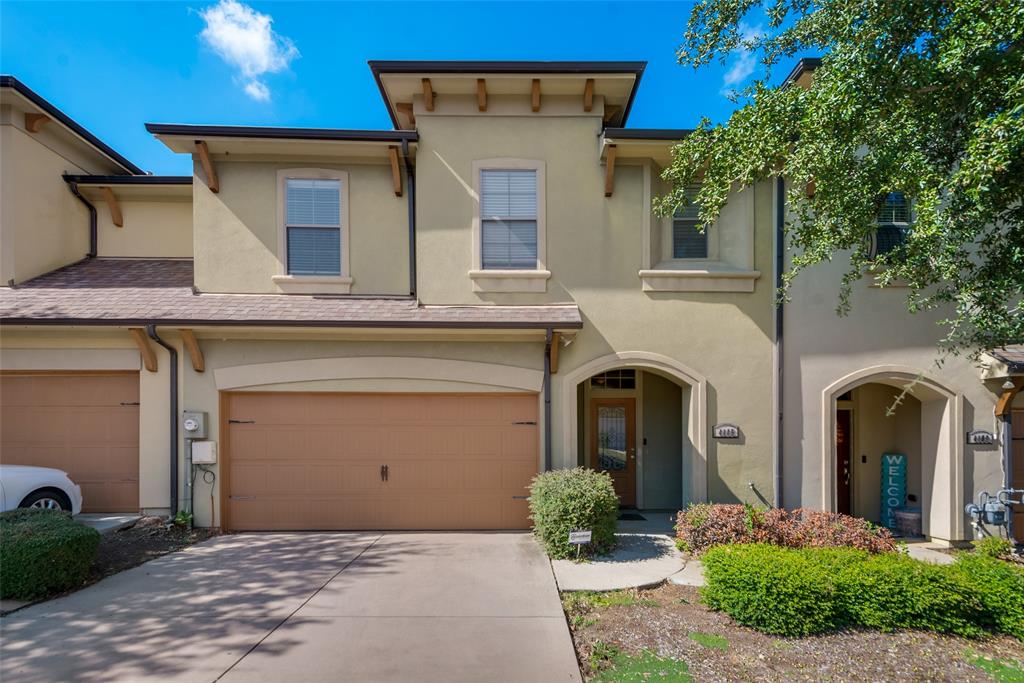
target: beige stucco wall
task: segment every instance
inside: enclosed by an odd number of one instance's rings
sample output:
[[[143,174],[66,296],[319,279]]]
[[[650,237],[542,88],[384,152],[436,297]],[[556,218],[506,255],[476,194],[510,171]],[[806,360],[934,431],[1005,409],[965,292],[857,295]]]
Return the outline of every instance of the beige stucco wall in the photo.
[[[643,507],[653,509],[669,509],[678,507],[682,491],[682,453],[681,444],[683,428],[682,416],[682,389],[669,380],[653,373],[642,374],[642,424],[643,436],[642,465]]]
[[[319,168],[346,171],[349,179],[348,202],[350,261],[353,294],[409,294],[407,197],[395,197],[390,166],[383,164],[295,161],[228,161],[218,158],[216,165],[220,186],[219,194],[212,193],[202,179],[201,170],[195,175],[193,216],[195,255],[195,284],[200,290],[209,292],[272,293],[281,291],[272,281],[272,276],[285,273],[285,254],[279,252],[279,216],[277,172],[282,169]]]
[[[93,202],[97,206],[98,242],[98,255],[102,257],[160,257],[193,258],[192,235],[192,206],[190,201],[129,201],[119,200],[124,226],[119,228],[113,224],[109,210],[103,201]]]
[[[577,301],[585,324],[571,345],[561,350],[559,372],[552,381],[554,466],[573,466],[578,454],[564,445],[578,429],[564,412],[565,398],[575,406],[576,382],[564,378],[579,367],[613,353],[640,352],[665,356],[706,379],[707,390],[703,424],[689,426],[709,433],[711,424],[726,421],[741,425],[744,438],[732,442],[707,439],[704,451],[694,456],[706,462],[706,484],[694,488],[714,500],[759,502],[747,484],[751,481],[763,497],[772,499],[771,336],[772,287],[767,277],[756,281],[752,293],[698,292],[643,292],[639,275],[652,240],[644,235],[645,227],[660,223],[648,214],[643,164],[617,166],[613,197],[604,198],[604,168],[599,157],[600,121],[595,117],[459,117],[416,114],[420,137],[417,160],[419,296],[427,303],[523,303]],[[552,272],[544,294],[474,292],[467,272],[473,268],[471,232],[474,214],[472,161],[503,157],[542,160],[546,168],[546,267]],[[753,188],[752,212],[733,214],[739,223],[721,225],[724,244],[750,242],[736,233],[753,234],[753,268],[771,273],[771,190],[767,184]]]
[[[962,503],[975,499],[977,491],[998,489],[1002,478],[1000,446],[964,446],[964,432],[978,428],[999,434],[993,412],[995,402],[994,385],[981,382],[979,369],[964,357],[946,357],[939,367],[937,345],[943,331],[937,324],[944,314],[937,311],[909,315],[905,303],[905,288],[880,289],[863,282],[856,286],[851,299],[852,312],[840,318],[835,312],[845,259],[837,258],[834,262],[813,267],[798,276],[785,309],[784,378],[784,504],[788,507],[805,506],[818,508],[829,506],[822,493],[829,483],[823,479],[822,452],[830,446],[823,438],[823,425],[830,417],[822,412],[823,393],[830,386],[853,373],[879,366],[899,367],[929,376],[955,396],[962,409],[952,420],[952,428],[959,432],[950,436],[960,452],[951,466],[963,474],[960,484],[952,483],[932,501],[936,515],[952,519],[953,529],[940,539],[957,540],[949,535],[968,536],[971,527],[955,509],[957,495]]]
[[[87,170],[51,148],[42,140],[29,133],[15,123],[19,116],[0,124],[0,284],[13,280],[18,283],[85,257],[89,249],[89,221],[87,209],[71,194],[62,177],[62,173],[83,173]]]

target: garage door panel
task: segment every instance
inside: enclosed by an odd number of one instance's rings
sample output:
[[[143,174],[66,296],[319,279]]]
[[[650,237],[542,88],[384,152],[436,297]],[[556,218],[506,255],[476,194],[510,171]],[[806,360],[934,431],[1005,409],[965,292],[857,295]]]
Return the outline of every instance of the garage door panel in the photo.
[[[231,495],[247,498],[228,502],[229,526],[238,529],[481,529],[526,528],[526,503],[520,499],[537,470],[539,442],[536,424],[514,425],[515,421],[536,422],[537,395],[325,394],[260,394],[229,394],[230,414],[256,420],[256,425],[230,424],[228,455]],[[381,465],[388,465],[388,481],[381,481]]]
[[[83,492],[83,510],[87,512],[133,512],[138,510],[139,466],[139,388],[138,373],[66,373],[18,374],[0,373],[0,397],[3,407],[3,417],[0,423],[0,448],[3,463],[52,467],[66,471]]]

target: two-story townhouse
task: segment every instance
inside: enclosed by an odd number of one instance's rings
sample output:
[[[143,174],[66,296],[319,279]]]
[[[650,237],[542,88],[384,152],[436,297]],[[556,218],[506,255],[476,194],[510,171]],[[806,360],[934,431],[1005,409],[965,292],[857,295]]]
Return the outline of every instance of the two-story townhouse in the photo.
[[[703,500],[814,506],[842,507],[828,492],[834,458],[811,455],[834,438],[808,439],[834,404],[834,416],[858,395],[900,376],[861,371],[891,362],[877,350],[898,344],[856,344],[869,334],[841,333],[843,362],[868,364],[836,377],[820,330],[838,324],[831,309],[798,301],[823,296],[810,277],[782,311],[773,305],[781,202],[772,182],[738,192],[712,230],[701,233],[691,209],[664,219],[650,209],[672,146],[686,131],[625,128],[643,63],[461,62],[371,62],[395,128],[383,131],[148,124],[147,128],[174,152],[192,155],[195,171],[191,179],[141,176],[136,168],[58,169],[38,182],[83,195],[59,230],[80,240],[94,211],[98,248],[82,262],[80,248],[2,291],[4,419],[22,426],[4,434],[3,457],[62,466],[92,484],[85,498],[112,510],[101,492],[134,489],[139,497],[124,506],[164,512],[193,503],[197,522],[233,529],[521,528],[527,525],[525,486],[540,469],[581,465],[609,470],[624,506],[669,510]],[[960,428],[992,428],[993,390],[965,369],[956,392],[957,422],[941,423],[957,468],[975,447],[955,449]],[[973,459],[973,480],[957,479],[961,501],[999,485],[1001,467]],[[921,421],[893,432],[901,437],[919,427],[917,451],[899,441],[876,448],[903,448],[919,472],[933,424]],[[950,523],[925,526],[935,538],[966,538],[953,494],[942,512]],[[812,378],[831,387],[826,408],[807,412]],[[892,316],[929,340],[933,329],[887,304]],[[924,365],[934,348],[919,342],[899,372]],[[855,490],[866,495],[870,464],[854,471]],[[4,91],[5,121],[23,117]],[[855,436],[856,448],[875,458],[867,436]],[[921,496],[921,479],[908,474],[909,495]],[[209,459],[214,444],[215,462],[189,467],[188,455]],[[850,511],[871,517],[870,500]]]

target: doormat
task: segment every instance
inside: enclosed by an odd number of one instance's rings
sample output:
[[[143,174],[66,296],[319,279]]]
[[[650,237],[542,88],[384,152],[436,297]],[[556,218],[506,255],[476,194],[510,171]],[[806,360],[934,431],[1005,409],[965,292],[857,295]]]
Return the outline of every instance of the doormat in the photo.
[[[621,521],[646,521],[646,518],[641,515],[636,513],[629,512],[627,513],[620,513],[618,520]]]

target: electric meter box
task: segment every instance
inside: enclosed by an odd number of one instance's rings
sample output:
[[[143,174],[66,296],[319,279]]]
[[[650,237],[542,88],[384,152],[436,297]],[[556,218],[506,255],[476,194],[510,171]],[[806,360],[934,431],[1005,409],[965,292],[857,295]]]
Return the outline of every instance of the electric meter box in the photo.
[[[216,464],[217,460],[217,441],[197,441],[192,443],[192,464],[197,465],[203,465]]]
[[[185,439],[203,439],[207,438],[207,413],[199,411],[183,411],[182,422],[182,427]]]

